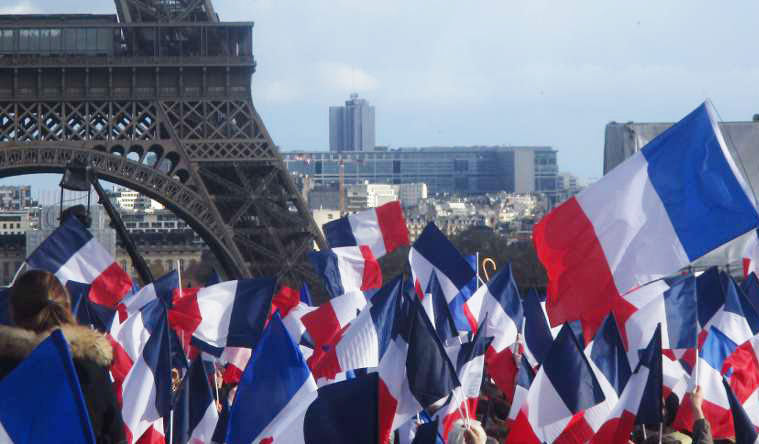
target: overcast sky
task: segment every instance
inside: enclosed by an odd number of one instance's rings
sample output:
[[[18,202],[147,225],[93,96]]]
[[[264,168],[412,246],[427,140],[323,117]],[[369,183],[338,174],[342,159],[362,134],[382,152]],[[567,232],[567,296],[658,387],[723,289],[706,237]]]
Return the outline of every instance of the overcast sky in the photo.
[[[276,143],[283,149],[328,149],[328,106],[342,103],[353,90],[376,106],[377,144],[395,146],[501,144],[554,146],[559,152],[560,168],[585,178],[601,176],[604,126],[610,121],[674,121],[686,114],[709,96],[725,120],[746,120],[759,111],[759,25],[759,1],[618,1],[477,0],[215,0],[215,6],[222,20],[255,20],[254,48],[259,68],[253,78],[253,99]],[[0,0],[0,13],[39,13],[114,12],[113,4],[107,0]]]

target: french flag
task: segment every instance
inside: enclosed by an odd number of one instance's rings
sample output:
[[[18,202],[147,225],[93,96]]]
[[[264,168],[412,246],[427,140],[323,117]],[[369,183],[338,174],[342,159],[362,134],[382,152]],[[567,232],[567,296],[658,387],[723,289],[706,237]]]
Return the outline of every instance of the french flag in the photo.
[[[402,281],[399,276],[386,285],[372,297],[370,305],[362,310],[344,331],[341,329],[339,335],[333,335],[325,344],[321,338],[313,340],[320,344],[309,362],[315,378],[331,380],[341,373],[355,369],[377,367],[388,348],[391,341],[391,334],[401,302],[402,294]],[[328,319],[332,316],[320,316],[313,319],[313,325],[307,329],[319,338],[328,337],[330,332],[341,325],[332,321],[324,322],[328,324],[332,322],[332,327],[321,329],[319,318]],[[306,323],[312,319],[304,319]]]
[[[128,274],[116,263],[114,259],[81,223],[74,217],[68,217],[63,224],[53,231],[26,260],[30,268],[45,270],[54,273],[64,286],[70,280],[90,285],[89,298],[91,302],[109,308],[114,309],[120,300],[132,290],[132,283]]]
[[[627,337],[628,357],[632,366],[637,366],[639,350],[645,348],[650,341],[657,326],[661,324],[662,334],[662,348],[673,350],[695,349],[696,345],[696,339],[699,330],[696,291],[696,278],[692,275],[669,280],[669,288],[661,294],[656,295],[629,317],[625,323],[625,329]]]
[[[759,329],[759,316],[731,277],[725,275],[723,280],[722,295],[723,304],[703,327],[704,333],[712,328],[718,330],[735,344],[741,344],[753,337]],[[718,299],[720,295],[702,294],[699,298],[699,304],[705,302],[710,296],[714,299]]]
[[[510,264],[504,269],[498,272],[487,284],[480,287],[477,291],[467,302],[468,310],[472,315],[479,329],[483,329],[486,337],[494,337],[486,353],[486,364],[489,373],[503,393],[511,393],[516,369],[512,352],[510,348],[517,340],[517,334],[522,329],[523,315],[522,304],[516,284],[513,278]]]
[[[174,410],[174,422],[172,442],[179,444],[202,444],[211,442],[212,438],[219,416],[211,385],[201,357],[199,356],[194,359],[177,392]]]
[[[365,245],[369,247],[374,257],[378,259],[402,246],[408,246],[410,243],[408,231],[399,201],[394,201],[378,207],[355,213],[327,223],[322,226],[328,245],[333,248]]]
[[[297,346],[290,337],[277,312],[272,318],[262,336],[258,345],[241,378],[230,414],[227,438],[228,444],[241,444],[278,442],[282,433],[289,427],[297,426],[297,420],[317,397],[317,386]]]
[[[734,430],[730,410],[729,400],[722,384],[722,370],[725,359],[736,350],[737,346],[731,339],[720,331],[711,327],[699,352],[696,372],[697,376],[696,384],[701,387],[704,395],[703,408],[704,415],[711,425],[713,438],[717,439],[728,438],[734,436]],[[687,405],[683,405],[679,410],[675,425],[688,430],[692,427],[693,421],[692,411]],[[688,404],[687,400],[683,404]]]
[[[425,297],[422,303],[426,313],[431,314],[430,318],[438,334],[442,340],[446,340],[458,336],[458,329],[445,298],[439,281],[437,277],[437,272],[433,272],[427,288],[425,292]]]
[[[190,289],[183,289],[181,298],[175,292],[173,306],[169,311],[169,322],[174,329],[192,337],[194,345],[209,353],[220,356],[223,348],[229,346],[254,348],[260,336],[269,315],[275,287],[274,281],[269,278],[260,278],[221,282],[209,287]]]
[[[553,210],[534,227],[533,236],[537,253],[549,276],[548,311],[553,325],[577,319],[599,322],[617,303],[623,294],[639,285],[673,273],[715,248],[757,227],[759,216],[748,186],[733,161],[718,126],[712,105],[707,101],[591,186]]]
[[[172,271],[157,279],[135,292],[128,295],[121,300],[116,307],[118,314],[119,323],[123,323],[128,317],[134,314],[147,304],[159,298],[168,308],[172,303],[174,290],[179,288],[179,277],[177,271]]]
[[[252,349],[245,347],[226,347],[223,352],[220,358],[221,362],[226,363],[226,364],[222,377],[224,384],[235,384],[239,383],[242,373],[246,367],[252,354]]]
[[[536,368],[540,365],[550,349],[552,343],[560,328],[555,328],[555,332],[550,328],[545,310],[545,305],[542,303],[538,294],[535,290],[531,289],[523,300],[522,298],[523,314],[524,317],[522,331],[524,355],[532,368]]]
[[[740,443],[755,444],[759,443],[759,434],[754,422],[752,421],[741,403],[733,392],[727,380],[723,379],[723,385],[729,401],[735,430],[735,442]]]
[[[148,337],[121,385],[122,413],[125,429],[125,434],[129,443],[145,443],[155,444],[164,442],[163,419],[168,418],[171,407],[171,367],[169,329],[165,307],[161,301],[156,300],[142,308],[140,316],[144,321]]]
[[[363,293],[359,292],[352,292],[331,299],[305,314],[300,319],[315,347],[319,348],[326,344],[333,344],[337,336],[341,335],[346,328],[359,314],[367,304],[367,300]]]
[[[569,327],[565,325],[561,330],[531,385],[522,407],[527,413],[527,423],[516,421],[513,426],[521,428],[528,427],[532,429],[532,434],[527,430],[521,430],[516,433],[517,436],[535,436],[539,441],[531,441],[553,443],[570,424],[575,414],[579,413],[603,402],[605,398],[602,390],[586,357],[582,351],[577,339]],[[510,439],[506,442],[517,442]]]
[[[117,310],[94,303],[89,298],[91,285],[69,280],[65,286],[69,294],[71,305],[71,310],[78,322],[83,325],[87,325],[99,331],[104,333],[109,331],[115,316]]]
[[[585,354],[605,397],[604,401],[574,415],[556,440],[556,442],[567,443],[586,443],[602,426],[617,403],[621,394],[629,379],[632,372],[630,368],[617,324],[613,314],[609,314],[604,321],[593,339],[585,348]]]
[[[755,336],[737,347],[735,351],[726,358],[723,364],[722,373],[730,375],[729,381],[733,393],[749,415],[750,421],[757,427],[759,427],[759,336]]]
[[[3,395],[0,399],[0,442],[9,444],[44,443],[80,443],[95,444],[95,438],[84,398],[68,344],[60,330],[55,330],[43,341],[12,371],[0,381],[0,391]]]
[[[456,303],[462,298],[467,301],[469,297],[461,294],[468,292],[470,283],[476,276],[476,272],[448,239],[433,223],[429,223],[414,243],[409,252],[409,261],[416,293],[423,304],[428,315],[432,318],[431,305],[424,302],[425,296],[424,290],[428,288],[434,271],[438,280],[447,305],[457,323],[467,322],[473,326],[472,331],[476,330],[476,320],[467,310],[467,305]]]
[[[318,275],[321,276],[331,297],[336,297],[349,292],[364,291],[382,286],[382,274],[380,266],[368,246],[362,245],[354,247],[337,247],[329,250],[309,253],[309,257]]]
[[[456,372],[428,318],[424,313],[419,301],[415,299],[405,301],[407,308],[401,307],[398,321],[391,331],[392,335],[386,350],[378,365],[379,383],[379,442],[384,444],[389,442],[392,431],[399,427],[423,409],[443,401],[460,385]]]
[[[661,421],[662,402],[661,331],[657,328],[635,371],[631,376],[620,395],[619,399],[605,421],[592,438],[591,443],[596,444],[628,444],[635,424],[654,424]]]
[[[530,435],[527,439],[521,440],[527,442],[537,440],[528,424],[527,411],[523,407],[529,390],[535,375],[533,368],[523,355],[519,362],[514,393],[507,419],[509,423],[520,422],[528,427],[511,427],[512,430],[528,431]]]
[[[492,339],[483,334],[484,329],[480,329],[471,341],[446,348],[449,358],[455,367],[461,386],[455,388],[440,422],[441,435],[447,437],[455,421],[462,418],[462,414],[467,415],[469,419],[476,419],[476,412],[483,376],[485,361],[485,353]]]

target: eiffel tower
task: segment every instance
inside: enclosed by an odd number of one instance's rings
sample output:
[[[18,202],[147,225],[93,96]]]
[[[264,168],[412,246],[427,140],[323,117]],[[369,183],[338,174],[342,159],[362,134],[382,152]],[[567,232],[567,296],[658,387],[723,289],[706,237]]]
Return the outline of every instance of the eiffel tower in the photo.
[[[253,103],[251,77],[257,67],[252,51],[252,22],[220,22],[210,0],[115,0],[117,15],[76,14],[0,16],[0,177],[31,173],[62,172],[69,161],[76,158],[92,166],[101,178],[140,192],[160,202],[187,222],[207,243],[228,279],[253,276],[273,276],[285,284],[298,285],[303,281],[321,287],[306,258],[315,244],[324,249],[325,243]]]

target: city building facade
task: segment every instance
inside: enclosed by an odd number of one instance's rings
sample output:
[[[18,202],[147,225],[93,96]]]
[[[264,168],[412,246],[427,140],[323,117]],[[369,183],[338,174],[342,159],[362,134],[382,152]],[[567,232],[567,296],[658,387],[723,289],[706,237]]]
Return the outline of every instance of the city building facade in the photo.
[[[375,147],[375,110],[366,99],[359,99],[355,93],[345,102],[345,106],[334,106],[329,109],[330,152],[352,151],[372,151]]]
[[[19,186],[0,186],[0,209],[5,210],[22,210],[25,208],[31,207],[33,203],[31,195],[31,186],[27,185],[21,185]]]
[[[499,146],[462,147],[399,148],[390,150],[329,152],[285,152],[283,156],[288,170],[297,174],[311,176],[314,185],[324,185],[339,182],[341,162],[345,184],[356,184],[365,182],[391,184],[425,183],[430,194],[480,194],[497,192],[524,193],[540,192],[549,195],[557,191],[558,177],[557,150],[547,146],[525,147]]]

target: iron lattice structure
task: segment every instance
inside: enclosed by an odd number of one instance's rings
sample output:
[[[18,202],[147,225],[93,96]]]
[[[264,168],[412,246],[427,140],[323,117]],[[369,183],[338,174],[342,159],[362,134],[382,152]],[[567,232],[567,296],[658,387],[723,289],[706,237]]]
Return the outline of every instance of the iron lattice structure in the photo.
[[[0,176],[42,172],[61,172],[69,160],[76,157],[92,165],[102,178],[146,194],[177,213],[207,242],[228,277],[273,276],[293,286],[304,281],[320,286],[306,258],[315,243],[322,248],[326,245],[253,104],[250,78],[256,69],[252,51],[252,22],[219,22],[209,0],[116,0],[117,15],[0,16]]]

